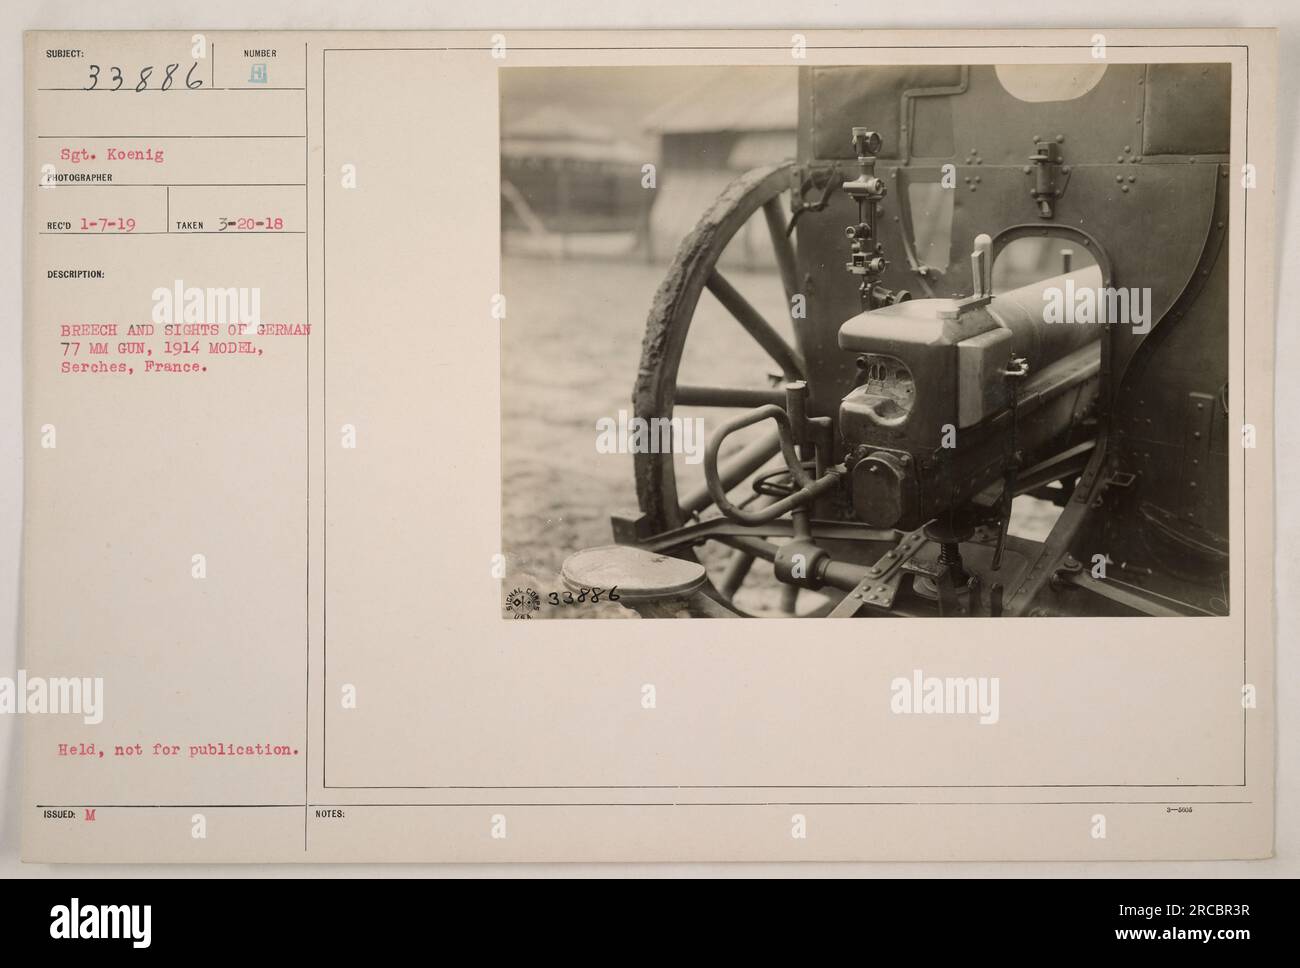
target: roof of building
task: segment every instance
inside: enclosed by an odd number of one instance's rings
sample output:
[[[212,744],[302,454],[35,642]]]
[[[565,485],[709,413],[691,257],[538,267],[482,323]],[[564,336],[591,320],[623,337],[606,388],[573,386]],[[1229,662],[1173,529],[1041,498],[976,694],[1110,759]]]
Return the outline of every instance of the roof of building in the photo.
[[[617,138],[609,128],[554,105],[547,105],[516,121],[508,121],[503,125],[501,151],[504,156],[563,157],[586,160],[636,162],[645,161],[645,152],[635,145]]]
[[[797,123],[797,70],[793,67],[741,67],[729,66],[716,68],[707,82],[668,101],[648,116],[645,126],[647,131],[661,134],[726,131],[795,130]]]

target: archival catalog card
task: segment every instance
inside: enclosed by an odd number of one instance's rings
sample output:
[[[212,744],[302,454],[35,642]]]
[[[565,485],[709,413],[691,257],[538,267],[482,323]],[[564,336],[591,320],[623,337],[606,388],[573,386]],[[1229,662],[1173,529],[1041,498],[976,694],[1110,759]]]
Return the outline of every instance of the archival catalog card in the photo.
[[[39,862],[1211,859],[1268,857],[1273,848],[1273,351],[1276,34],[1263,30],[837,32],[36,32],[26,35],[24,661],[0,701],[26,718],[24,858]]]

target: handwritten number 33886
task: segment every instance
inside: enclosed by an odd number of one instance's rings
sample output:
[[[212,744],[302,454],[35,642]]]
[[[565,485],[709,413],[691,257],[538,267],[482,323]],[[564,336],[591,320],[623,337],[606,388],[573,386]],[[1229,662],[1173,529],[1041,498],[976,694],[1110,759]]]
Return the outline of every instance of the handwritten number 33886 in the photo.
[[[124,83],[124,78],[121,68],[111,65],[109,76],[104,79],[106,84],[111,83],[111,87],[105,86],[104,90],[116,91],[121,89]],[[175,74],[179,69],[180,63],[166,64],[165,72],[158,89],[165,91],[171,89],[175,81]],[[154,66],[147,66],[140,69],[139,79],[134,88],[137,93],[149,89],[149,82],[154,73]],[[89,86],[82,89],[89,91],[98,89],[101,78],[101,65],[90,64]],[[202,87],[202,79],[193,76],[198,63],[194,62],[185,76],[185,87],[192,90]]]
[[[619,602],[621,597],[618,593],[617,586],[609,589],[599,587],[589,588],[583,587],[576,593],[569,591],[548,593],[548,600],[552,606],[569,606],[587,604],[600,604],[603,596],[606,601]]]

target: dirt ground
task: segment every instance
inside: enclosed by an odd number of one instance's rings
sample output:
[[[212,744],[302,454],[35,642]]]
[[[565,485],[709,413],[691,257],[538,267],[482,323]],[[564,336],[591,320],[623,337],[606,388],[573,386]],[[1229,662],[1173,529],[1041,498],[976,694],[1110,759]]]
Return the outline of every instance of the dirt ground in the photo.
[[[637,508],[631,454],[598,454],[596,420],[629,411],[648,308],[667,267],[639,262],[505,256],[502,265],[502,284],[509,301],[502,343],[502,522],[508,586],[524,585],[545,593],[563,588],[557,574],[564,559],[581,548],[611,543],[610,513]],[[706,291],[694,319],[680,373],[681,382],[764,388],[773,363]],[[727,278],[779,329],[792,339],[779,279],[774,273],[727,270]],[[1042,537],[1057,514],[1050,505],[1019,508],[1013,530],[1028,537]],[[772,607],[761,562],[755,569],[738,603],[761,612]],[[702,469],[677,457],[679,491],[702,479]],[[703,416],[707,434],[728,411],[678,408],[677,416]],[[626,609],[572,609],[573,616],[625,617]]]
[[[508,323],[502,340],[502,411],[503,539],[509,568],[522,577],[532,577],[548,591],[558,587],[556,576],[564,558],[581,548],[611,542],[610,513],[637,508],[631,454],[598,454],[596,420],[629,411],[648,308],[667,267],[639,262],[505,257],[501,281],[509,299]],[[708,293],[703,294],[680,370],[681,381],[765,387],[772,362]],[[728,270],[728,278],[776,326],[792,339],[779,280],[774,274]],[[702,469],[678,457],[679,489],[702,479]],[[703,416],[707,433],[725,411],[678,408],[678,416]]]

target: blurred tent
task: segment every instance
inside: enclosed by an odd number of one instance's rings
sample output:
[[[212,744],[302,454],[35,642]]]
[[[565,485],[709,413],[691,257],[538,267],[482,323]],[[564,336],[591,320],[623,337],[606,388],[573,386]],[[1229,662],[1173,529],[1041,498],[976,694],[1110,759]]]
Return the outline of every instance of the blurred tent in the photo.
[[[501,211],[503,239],[511,249],[565,253],[572,246],[631,248],[646,241],[648,209],[655,194],[642,187],[642,167],[647,161],[647,153],[630,142],[618,139],[610,129],[550,104],[504,126],[501,143]]]
[[[797,73],[794,67],[718,67],[695,88],[666,101],[646,118],[645,131],[658,140],[657,187],[649,221],[651,246],[655,259],[670,260],[682,239],[733,179],[751,168],[794,158],[796,149],[797,105]],[[738,264],[751,268],[775,266],[775,262],[763,219],[752,219],[733,241],[723,258],[723,264]]]

